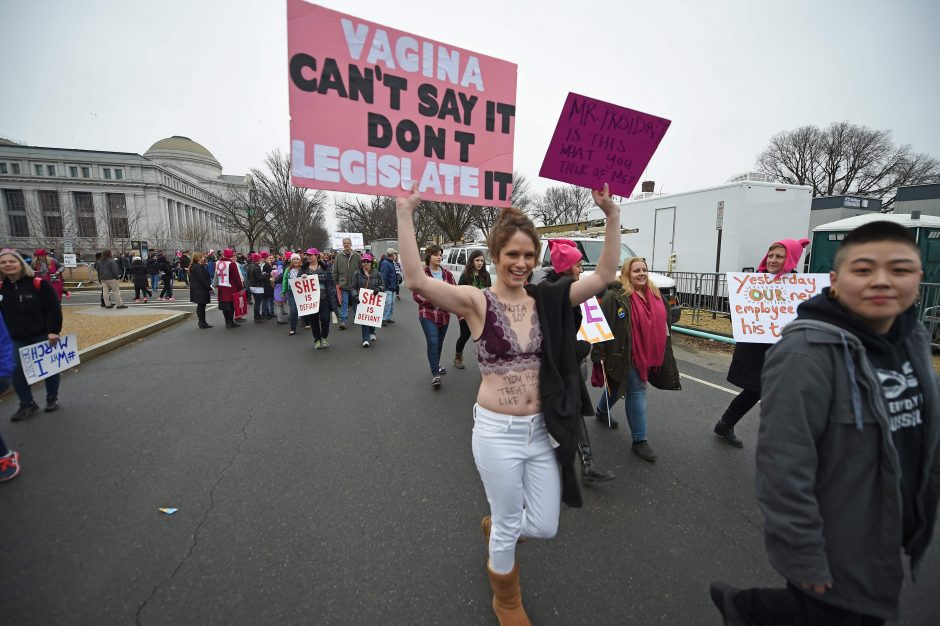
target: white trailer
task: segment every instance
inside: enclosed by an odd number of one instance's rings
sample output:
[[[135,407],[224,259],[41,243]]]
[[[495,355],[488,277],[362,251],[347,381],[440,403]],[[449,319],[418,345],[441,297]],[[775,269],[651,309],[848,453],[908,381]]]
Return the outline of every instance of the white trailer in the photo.
[[[696,191],[641,197],[621,204],[621,226],[626,229],[639,229],[636,233],[622,235],[622,241],[647,261],[651,271],[712,272],[717,272],[740,271],[745,267],[755,268],[763,257],[770,243],[783,238],[799,239],[808,236],[812,194],[811,187],[744,180]],[[600,209],[593,209],[587,219],[603,218]]]

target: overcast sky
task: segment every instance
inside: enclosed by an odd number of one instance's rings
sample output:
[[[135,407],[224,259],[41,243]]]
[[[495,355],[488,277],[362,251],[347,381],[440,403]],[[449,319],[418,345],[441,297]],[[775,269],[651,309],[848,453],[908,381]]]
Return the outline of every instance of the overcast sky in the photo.
[[[514,166],[542,190],[553,182],[536,177],[566,94],[572,91],[668,118],[673,122],[646,172],[659,191],[676,192],[722,184],[730,175],[752,169],[756,156],[775,132],[803,125],[845,120],[892,131],[896,140],[940,158],[940,36],[940,3],[935,0],[776,0],[643,1],[479,0],[460,2],[412,0],[331,0],[318,3],[361,18],[519,64]],[[285,0],[2,0],[0,136],[33,145],[144,153],[153,142],[172,135],[185,135],[209,148],[228,174],[243,174],[260,165],[268,150],[289,147]]]

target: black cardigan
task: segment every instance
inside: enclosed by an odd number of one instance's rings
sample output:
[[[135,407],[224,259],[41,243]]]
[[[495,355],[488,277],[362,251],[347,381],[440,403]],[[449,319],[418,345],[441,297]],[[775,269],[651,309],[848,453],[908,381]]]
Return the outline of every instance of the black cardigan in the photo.
[[[535,301],[542,333],[542,357],[539,375],[541,408],[548,432],[558,445],[555,451],[562,470],[562,501],[570,507],[582,507],[580,481],[575,469],[575,461],[579,436],[579,420],[584,416],[593,414],[593,406],[582,380],[576,346],[577,331],[570,298],[570,290],[573,280],[567,278],[554,282],[546,282],[526,286],[526,291]]]

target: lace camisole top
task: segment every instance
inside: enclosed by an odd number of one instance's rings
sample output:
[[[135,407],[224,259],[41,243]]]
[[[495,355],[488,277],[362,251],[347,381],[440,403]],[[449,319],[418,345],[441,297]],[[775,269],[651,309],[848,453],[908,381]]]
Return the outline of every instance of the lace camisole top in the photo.
[[[482,374],[505,374],[513,370],[528,369],[539,369],[541,362],[542,333],[537,312],[533,310],[530,317],[531,328],[525,345],[522,344],[512,327],[505,307],[488,288],[483,290],[486,300],[486,312],[483,330],[480,337],[474,342],[480,370]]]

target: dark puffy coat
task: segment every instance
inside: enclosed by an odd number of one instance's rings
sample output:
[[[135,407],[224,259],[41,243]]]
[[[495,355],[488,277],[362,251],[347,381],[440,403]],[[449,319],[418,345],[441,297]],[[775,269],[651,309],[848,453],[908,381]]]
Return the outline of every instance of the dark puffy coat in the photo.
[[[133,283],[136,289],[137,288],[147,289],[149,285],[147,265],[142,260],[138,259],[131,264],[131,272],[133,276]]]
[[[189,272],[190,280],[190,301],[199,304],[209,304],[211,297],[211,281],[206,266],[199,263],[195,263],[191,265]]]
[[[39,291],[35,288],[33,278],[24,276],[14,283],[4,277],[0,291],[0,308],[10,335],[14,339],[27,339],[50,333],[57,334],[61,332],[63,319],[61,305],[52,286],[46,281],[39,280]]]

